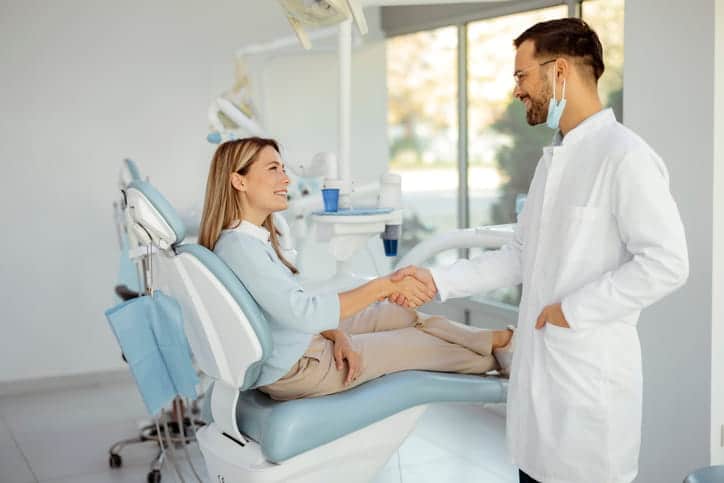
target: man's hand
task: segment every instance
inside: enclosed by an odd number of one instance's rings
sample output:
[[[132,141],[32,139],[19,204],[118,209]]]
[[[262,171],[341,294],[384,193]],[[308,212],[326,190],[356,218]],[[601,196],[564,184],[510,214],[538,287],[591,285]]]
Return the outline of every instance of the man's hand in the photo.
[[[557,303],[544,307],[544,308],[538,317],[535,327],[537,329],[541,329],[548,323],[565,328],[570,328],[562,309],[561,303]]]
[[[362,368],[362,358],[360,353],[353,350],[351,343],[347,335],[340,330],[334,341],[334,357],[337,371],[344,370],[346,360],[348,367],[348,372],[344,384],[345,386],[357,379],[361,372]]]
[[[428,269],[414,266],[408,266],[398,270],[390,275],[390,280],[393,282],[400,282],[406,277],[410,276],[415,278],[419,281],[424,284],[428,292],[428,297],[422,300],[422,304],[430,302],[437,292],[437,288],[431,273]],[[408,306],[408,301],[401,293],[395,293],[389,297],[389,300],[394,303],[403,306]]]

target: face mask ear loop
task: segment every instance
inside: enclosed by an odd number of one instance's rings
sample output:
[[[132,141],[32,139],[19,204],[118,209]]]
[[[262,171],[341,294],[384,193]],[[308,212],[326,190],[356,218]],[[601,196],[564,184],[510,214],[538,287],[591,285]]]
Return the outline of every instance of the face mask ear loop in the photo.
[[[556,98],[556,92],[557,82],[556,84],[557,77],[557,73],[554,67],[553,72],[553,82],[552,80],[553,88],[553,100],[554,104],[557,104],[558,102]]]
[[[563,101],[565,99],[566,83],[566,79],[563,80],[562,93],[562,97],[561,101]]]

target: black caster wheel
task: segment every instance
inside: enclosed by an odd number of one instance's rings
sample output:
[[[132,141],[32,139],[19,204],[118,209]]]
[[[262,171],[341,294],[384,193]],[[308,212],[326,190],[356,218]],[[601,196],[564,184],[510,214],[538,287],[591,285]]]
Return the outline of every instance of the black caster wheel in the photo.
[[[161,474],[160,470],[155,469],[148,473],[147,478],[147,482],[150,483],[160,483],[161,479]]]
[[[120,468],[122,465],[122,460],[120,455],[119,454],[111,453],[109,459],[109,466],[112,468]]]

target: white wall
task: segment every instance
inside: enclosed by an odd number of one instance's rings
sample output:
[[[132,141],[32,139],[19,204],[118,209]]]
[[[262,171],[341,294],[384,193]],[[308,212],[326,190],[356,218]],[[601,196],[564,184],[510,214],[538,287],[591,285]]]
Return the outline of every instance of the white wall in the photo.
[[[714,123],[713,130],[714,134],[713,233],[712,286],[712,349],[711,448],[711,464],[724,464],[724,383],[724,327],[724,301],[721,296],[724,289],[724,221],[724,2],[718,1],[715,8],[715,68]]]
[[[0,382],[76,374],[124,368],[118,349],[102,312],[113,303],[112,291],[118,268],[118,250],[110,206],[117,197],[117,176],[122,157],[136,158],[143,172],[182,212],[200,206],[207,170],[213,147],[204,142],[207,131],[206,110],[212,97],[232,86],[233,54],[240,45],[290,35],[290,29],[276,2],[252,0],[216,0],[207,3],[188,0],[71,1],[9,0],[0,3],[0,161],[4,170],[0,183],[0,208],[4,225],[0,249]],[[378,145],[384,142],[384,115],[384,99],[362,102],[363,123],[377,127],[359,130],[369,137],[370,147],[362,152],[371,157],[379,156]],[[312,111],[305,113],[287,111],[288,120],[278,122],[286,139],[298,124],[308,133],[317,133],[316,125],[327,127],[335,122]],[[378,80],[384,77],[384,52],[378,45],[360,54],[367,68],[366,78],[384,95]],[[323,99],[329,84],[323,83],[307,90],[308,99]],[[277,85],[291,84],[294,68]],[[286,91],[276,98],[281,102],[293,100]],[[284,60],[278,60],[273,67],[283,70]]]
[[[625,30],[624,111],[626,124],[646,139],[662,157],[670,170],[672,191],[678,203],[686,229],[691,263],[691,276],[685,287],[643,313],[640,323],[644,365],[644,397],[643,440],[639,482],[680,482],[688,472],[709,463],[710,441],[712,306],[712,241],[714,153],[714,0],[667,2],[652,0],[626,1]]]

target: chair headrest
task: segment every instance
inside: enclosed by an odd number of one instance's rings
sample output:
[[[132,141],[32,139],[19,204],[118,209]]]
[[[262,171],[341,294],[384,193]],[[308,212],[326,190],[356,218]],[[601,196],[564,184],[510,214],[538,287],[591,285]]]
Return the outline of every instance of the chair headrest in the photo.
[[[131,181],[126,190],[126,195],[129,215],[133,224],[134,230],[142,241],[148,242],[152,240],[156,244],[164,249],[182,242],[186,233],[185,226],[177,212],[163,195],[148,182],[139,179]]]
[[[137,164],[131,159],[127,158],[124,160],[124,164],[130,176],[132,181],[135,180],[142,180]]]
[[[121,166],[118,183],[121,190],[124,190],[132,181],[137,180],[142,180],[141,174],[139,169],[137,165],[133,160],[126,158],[123,162]]]

